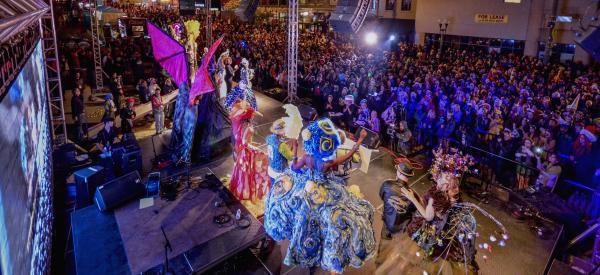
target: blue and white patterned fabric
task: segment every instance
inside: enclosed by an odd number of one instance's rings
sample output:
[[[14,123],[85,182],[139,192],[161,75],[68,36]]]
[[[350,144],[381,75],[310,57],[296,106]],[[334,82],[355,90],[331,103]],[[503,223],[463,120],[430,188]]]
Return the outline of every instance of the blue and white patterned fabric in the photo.
[[[358,197],[346,189],[344,180],[330,173],[322,174],[323,161],[316,161],[312,169],[305,168],[299,171],[288,169],[273,183],[265,201],[264,225],[267,232],[272,238],[278,241],[286,239],[290,241],[284,263],[288,265],[298,265],[304,267],[320,267],[325,270],[340,273],[348,266],[358,268],[375,253],[375,238],[372,225],[374,208],[368,201]],[[320,120],[309,125],[310,134],[304,133],[306,151],[316,153],[324,158],[335,152],[339,142],[336,130],[325,120]]]
[[[272,135],[267,136],[266,141],[268,148],[269,168],[273,170],[274,172],[278,173],[282,173],[288,166],[288,160],[279,152],[279,148],[282,143],[279,137],[275,134],[270,134]]]
[[[231,108],[235,103],[238,99],[247,101],[254,110],[257,110],[257,104],[256,99],[252,90],[248,88],[244,89],[240,88],[238,84],[227,96],[224,105],[225,108],[228,112],[231,111]]]

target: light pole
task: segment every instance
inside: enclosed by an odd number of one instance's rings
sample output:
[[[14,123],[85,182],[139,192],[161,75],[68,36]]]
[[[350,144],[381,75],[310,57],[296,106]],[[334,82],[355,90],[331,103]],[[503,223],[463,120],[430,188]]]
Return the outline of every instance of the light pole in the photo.
[[[443,38],[447,31],[448,25],[449,24],[447,19],[439,19],[438,21],[440,36],[440,43],[439,52],[441,53],[443,46]]]

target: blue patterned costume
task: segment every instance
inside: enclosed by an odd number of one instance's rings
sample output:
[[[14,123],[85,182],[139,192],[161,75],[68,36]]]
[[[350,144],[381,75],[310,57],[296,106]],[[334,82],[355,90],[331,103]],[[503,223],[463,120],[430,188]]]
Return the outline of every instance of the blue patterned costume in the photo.
[[[234,105],[237,100],[243,100],[247,101],[254,110],[258,110],[257,108],[257,104],[256,99],[252,90],[248,88],[242,89],[238,84],[227,96],[224,105],[225,109],[229,112],[230,111],[232,106]]]
[[[320,267],[326,270],[341,273],[346,266],[359,267],[375,253],[375,240],[372,224],[374,209],[369,202],[356,196],[346,189],[344,180],[329,173],[321,172],[324,163],[321,159],[331,156],[336,150],[340,142],[337,132],[327,118],[325,124],[320,120],[309,125],[310,137],[303,133],[305,150],[315,158],[314,169],[305,168],[298,171],[288,169],[276,180],[268,194],[265,204],[264,222],[267,233],[274,239],[278,241],[286,239],[290,241],[284,264],[306,267]]]
[[[175,111],[173,121],[173,129],[171,135],[171,148],[173,149],[172,158],[176,162],[181,160],[188,163],[191,159],[191,151],[193,143],[194,134],[196,123],[198,106],[189,104],[189,88],[187,83],[181,83],[180,86],[175,107]]]

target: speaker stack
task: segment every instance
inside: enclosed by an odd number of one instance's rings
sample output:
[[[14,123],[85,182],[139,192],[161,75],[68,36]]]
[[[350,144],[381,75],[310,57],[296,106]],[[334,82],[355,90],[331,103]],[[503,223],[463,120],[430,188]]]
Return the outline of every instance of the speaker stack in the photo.
[[[355,33],[359,30],[367,16],[369,8],[372,4],[372,0],[339,0],[335,9],[330,18],[330,22],[331,26],[335,32],[348,33]]]
[[[105,181],[105,172],[103,166],[92,166],[90,167],[84,168],[74,172],[74,176],[76,184],[76,208],[82,208],[91,205],[95,190],[99,186]]]

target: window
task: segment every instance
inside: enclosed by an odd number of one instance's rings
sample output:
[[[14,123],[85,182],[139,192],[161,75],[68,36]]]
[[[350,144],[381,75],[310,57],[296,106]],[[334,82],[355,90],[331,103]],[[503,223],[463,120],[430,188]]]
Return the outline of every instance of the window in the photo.
[[[401,5],[401,11],[410,11],[411,9],[412,4],[412,0],[402,0]]]

